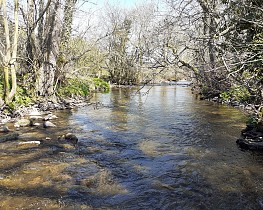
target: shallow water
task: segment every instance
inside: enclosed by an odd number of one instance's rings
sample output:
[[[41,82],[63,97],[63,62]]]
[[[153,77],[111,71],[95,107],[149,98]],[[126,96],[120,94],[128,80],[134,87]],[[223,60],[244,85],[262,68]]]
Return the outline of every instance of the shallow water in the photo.
[[[53,122],[59,127],[48,129],[35,129],[25,128],[19,140],[33,140],[49,138],[56,139],[60,135],[67,132],[72,132],[80,139],[77,148],[69,143],[55,143],[51,140],[42,146],[29,145],[20,147],[17,142],[0,143],[0,209],[176,209],[263,209],[263,159],[262,155],[243,152],[238,149],[235,142],[245,125],[246,117],[238,110],[230,107],[217,105],[210,102],[196,100],[189,88],[177,86],[155,86],[147,93],[148,87],[135,94],[137,89],[114,89],[108,94],[95,94],[92,100],[93,105],[56,113],[59,118]]]

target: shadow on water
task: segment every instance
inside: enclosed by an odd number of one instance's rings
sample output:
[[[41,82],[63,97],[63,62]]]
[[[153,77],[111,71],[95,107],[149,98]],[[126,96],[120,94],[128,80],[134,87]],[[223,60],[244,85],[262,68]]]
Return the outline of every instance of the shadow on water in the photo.
[[[38,208],[49,209],[262,209],[263,203],[262,169],[263,165],[263,157],[241,152],[236,148],[235,141],[244,125],[245,117],[238,110],[206,102],[195,101],[188,88],[174,87],[154,87],[149,94],[132,95],[136,91],[132,89],[113,90],[110,94],[96,94],[93,100],[100,101],[105,106],[95,107],[89,106],[80,108],[72,113],[59,112],[58,128],[47,130],[30,131],[21,138],[32,139],[50,137],[55,138],[63,132],[71,131],[79,137],[79,144],[77,148],[67,143],[47,143],[39,147],[29,146],[23,149],[15,142],[1,143],[0,168],[0,207],[8,209],[17,208],[34,209]]]

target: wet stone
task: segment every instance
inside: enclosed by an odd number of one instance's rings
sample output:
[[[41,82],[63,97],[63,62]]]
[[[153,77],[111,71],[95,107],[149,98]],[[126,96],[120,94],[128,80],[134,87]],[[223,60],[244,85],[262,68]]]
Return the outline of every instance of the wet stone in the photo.
[[[11,130],[7,127],[9,126],[4,126],[6,125],[0,127],[0,133],[7,133]]]
[[[56,127],[57,126],[53,123],[49,121],[45,121],[43,124],[43,127],[46,128],[52,127]]]
[[[21,119],[17,121],[14,125],[14,127],[26,127],[31,125],[33,123],[28,119]]]

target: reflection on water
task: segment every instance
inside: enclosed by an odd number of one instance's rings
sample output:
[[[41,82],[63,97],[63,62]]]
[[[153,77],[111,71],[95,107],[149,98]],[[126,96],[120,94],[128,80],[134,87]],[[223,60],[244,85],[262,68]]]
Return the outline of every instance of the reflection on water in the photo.
[[[148,95],[146,87],[135,95],[137,89],[114,89],[108,94],[95,94],[92,100],[96,102],[100,101],[104,106],[87,106],[71,112],[58,112],[59,119],[56,123],[60,125],[50,130],[27,131],[22,138],[40,138],[48,136],[55,139],[61,132],[70,131],[79,136],[79,147],[75,148],[67,144],[25,148],[19,148],[14,142],[1,143],[0,168],[0,207],[8,209],[34,209],[38,208],[49,209],[263,209],[263,159],[261,155],[241,152],[236,146],[235,141],[239,136],[240,130],[244,127],[245,117],[240,111],[229,107],[217,105],[209,102],[196,100],[188,88],[169,86],[152,87]]]

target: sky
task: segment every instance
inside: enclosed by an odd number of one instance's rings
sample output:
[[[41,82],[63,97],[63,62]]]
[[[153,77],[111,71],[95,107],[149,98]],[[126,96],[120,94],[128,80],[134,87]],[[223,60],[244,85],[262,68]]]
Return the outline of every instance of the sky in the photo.
[[[108,2],[108,4],[113,6],[114,5],[124,9],[130,9],[135,8],[135,7],[144,3],[153,1],[155,0],[81,0],[83,1],[78,1],[77,11],[78,11],[75,15],[74,25],[77,31],[78,30],[85,30],[88,26],[96,24],[100,15],[104,10]]]
[[[99,5],[102,5],[107,1],[111,4],[118,5],[125,8],[129,8],[133,7],[137,4],[139,4],[145,2],[145,0],[97,0],[93,0],[93,2]]]

